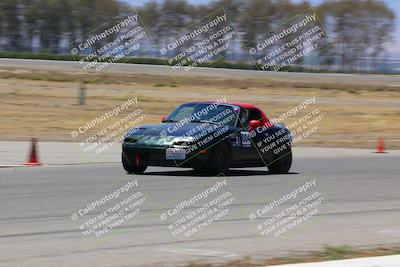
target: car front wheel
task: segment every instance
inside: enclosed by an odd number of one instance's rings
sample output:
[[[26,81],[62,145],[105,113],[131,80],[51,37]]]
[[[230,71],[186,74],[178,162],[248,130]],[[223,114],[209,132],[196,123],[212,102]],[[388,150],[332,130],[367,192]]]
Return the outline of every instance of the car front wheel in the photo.
[[[122,164],[125,171],[129,174],[133,173],[136,174],[143,174],[144,172],[147,168],[147,166],[141,165],[139,166],[131,164],[128,161],[125,157],[123,153],[122,154]]]
[[[225,143],[220,143],[213,148],[207,165],[209,170],[214,174],[227,173],[229,169],[230,161],[230,151],[228,145]]]

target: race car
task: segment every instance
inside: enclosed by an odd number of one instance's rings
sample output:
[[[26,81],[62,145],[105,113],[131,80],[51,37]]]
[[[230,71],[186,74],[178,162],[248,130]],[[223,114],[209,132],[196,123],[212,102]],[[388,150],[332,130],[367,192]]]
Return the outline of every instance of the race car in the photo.
[[[214,174],[226,174],[230,168],[255,167],[267,166],[271,173],[287,173],[292,165],[291,136],[290,131],[282,124],[273,124],[259,108],[249,104],[217,102],[192,102],[183,104],[177,108],[169,115],[162,118],[162,124],[144,125],[130,130],[125,136],[122,146],[122,165],[127,173],[142,174],[150,166],[177,167],[192,168],[196,170]]]

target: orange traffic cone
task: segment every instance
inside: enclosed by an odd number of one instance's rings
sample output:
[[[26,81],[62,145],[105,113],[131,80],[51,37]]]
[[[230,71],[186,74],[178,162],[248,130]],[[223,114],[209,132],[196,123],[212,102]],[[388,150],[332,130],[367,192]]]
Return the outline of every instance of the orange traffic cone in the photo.
[[[379,138],[377,144],[376,148],[376,152],[374,153],[386,153],[385,150],[385,145],[384,140],[383,138]]]
[[[30,155],[28,161],[23,165],[32,166],[40,166],[41,164],[38,159],[37,153],[36,146],[37,139],[36,138],[32,138],[31,143],[31,148]]]

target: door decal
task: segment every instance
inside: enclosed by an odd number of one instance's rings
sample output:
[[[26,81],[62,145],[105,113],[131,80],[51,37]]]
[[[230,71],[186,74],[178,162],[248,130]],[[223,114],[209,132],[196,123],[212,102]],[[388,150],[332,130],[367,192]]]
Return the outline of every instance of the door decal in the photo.
[[[249,132],[241,132],[242,144],[243,147],[251,147],[251,143],[250,136]]]

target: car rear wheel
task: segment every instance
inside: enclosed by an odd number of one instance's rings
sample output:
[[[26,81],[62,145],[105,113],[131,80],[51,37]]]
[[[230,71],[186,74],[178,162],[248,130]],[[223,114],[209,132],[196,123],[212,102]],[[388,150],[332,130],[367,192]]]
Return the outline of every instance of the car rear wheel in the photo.
[[[230,163],[230,153],[228,145],[225,143],[220,143],[213,148],[208,162],[208,168],[213,174],[217,174],[224,173],[228,172]]]
[[[292,152],[290,147],[289,147],[280,158],[279,158],[269,165],[268,166],[269,171],[272,173],[288,173],[291,167],[292,161]]]
[[[139,165],[139,166],[132,164],[130,164],[128,160],[125,157],[123,153],[122,154],[122,164],[125,171],[129,174],[133,173],[136,174],[143,174],[144,172],[147,168],[147,166],[143,165]]]

